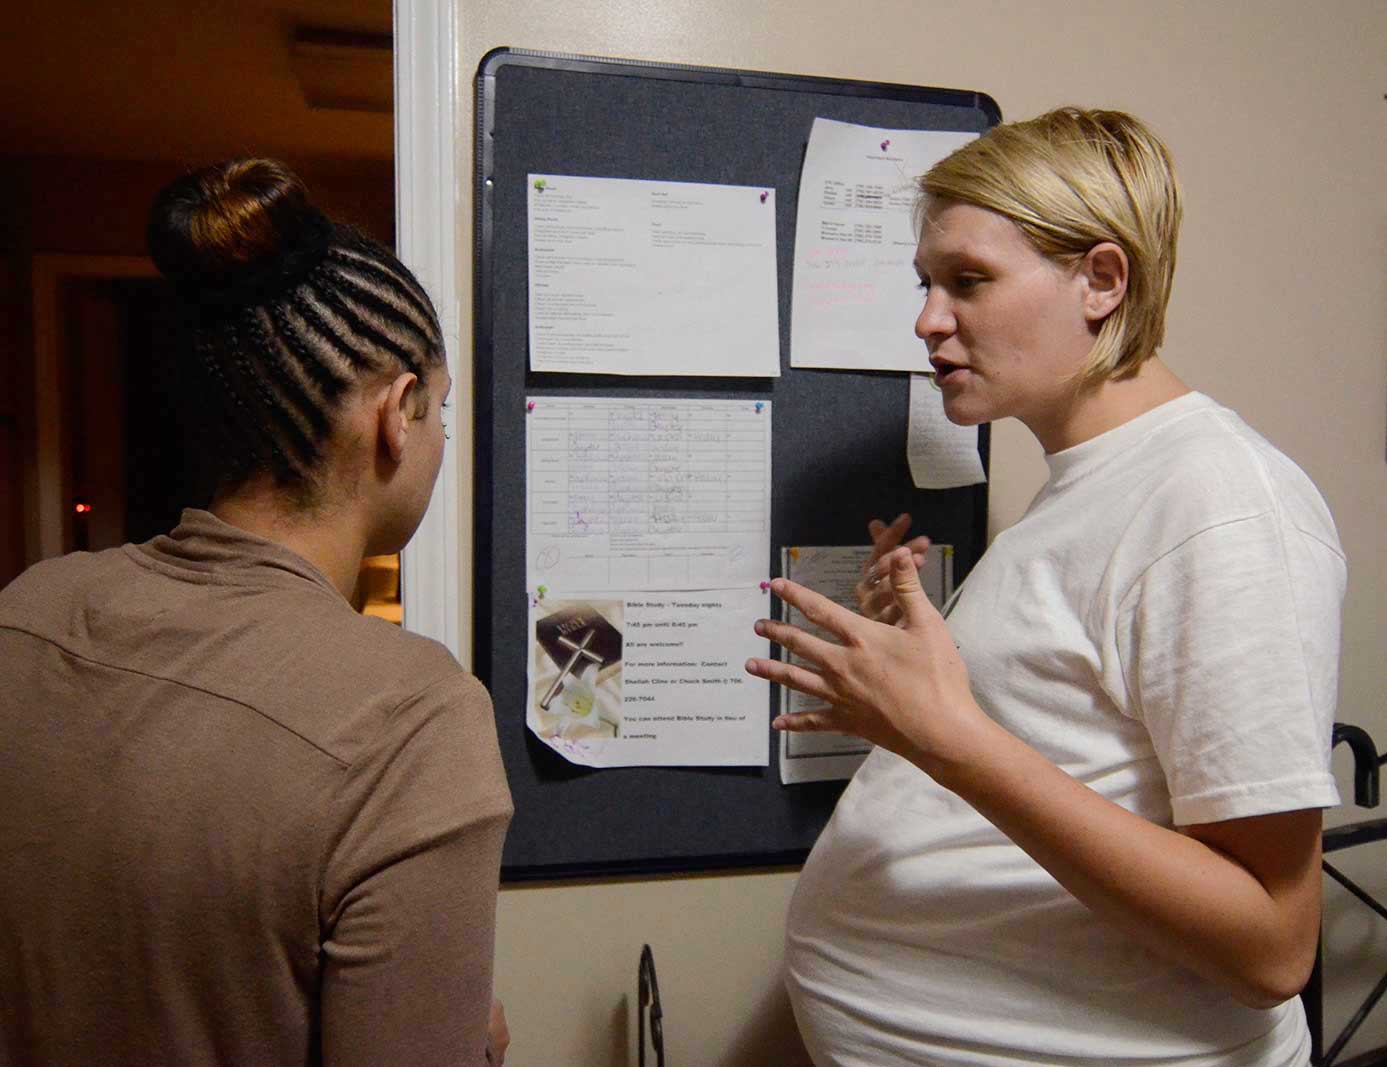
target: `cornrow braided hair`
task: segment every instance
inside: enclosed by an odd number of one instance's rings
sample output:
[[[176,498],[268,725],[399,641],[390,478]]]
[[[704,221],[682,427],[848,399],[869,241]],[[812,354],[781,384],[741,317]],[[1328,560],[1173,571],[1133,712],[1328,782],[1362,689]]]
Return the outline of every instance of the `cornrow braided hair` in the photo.
[[[214,439],[206,443],[221,464],[215,480],[230,487],[264,471],[280,486],[299,490],[310,496],[342,403],[353,384],[378,374],[413,371],[426,386],[429,370],[444,361],[441,331],[433,305],[415,278],[390,251],[354,229],[332,223],[310,204],[301,182],[282,165],[266,160],[238,160],[191,174],[171,184],[156,201],[148,232],[151,252],[163,273],[174,281],[182,299],[211,411],[198,420]]]
[[[227,377],[222,360],[210,338],[200,337],[193,342],[200,358],[203,372],[204,395],[200,399],[206,402],[196,405],[201,409],[211,409],[213,424],[205,430],[216,441],[230,441],[252,439],[258,434],[255,416],[239,391]],[[242,457],[232,456],[222,472],[223,477],[232,482],[240,482],[261,465],[261,457],[257,454]]]
[[[243,338],[236,317],[227,317],[221,338],[225,343],[225,352],[239,375],[241,385],[248,390],[250,399],[258,404],[256,415],[261,439],[262,455],[267,451],[270,465],[277,481],[285,484],[295,482],[301,473],[285,451],[286,439],[292,439],[294,450],[300,454],[311,453],[312,444],[278,395],[270,389],[260,369],[250,358],[251,345]]]
[[[359,353],[373,345],[386,349],[410,370],[417,370],[419,360],[408,346],[376,328],[358,312],[367,310],[358,304],[354,305],[342,290],[346,287],[329,285],[325,271],[319,270],[310,275],[306,286],[319,303],[332,313],[345,328],[343,332],[357,342],[351,346]],[[342,343],[351,344],[339,333],[336,338]]]
[[[330,248],[328,252],[328,260],[350,263],[359,274],[372,278],[386,287],[394,289],[419,321],[431,322],[436,320],[436,313],[427,295],[414,278],[407,270],[400,274],[391,273],[377,266],[368,255],[362,255],[360,250],[354,250],[352,242],[342,246]]]

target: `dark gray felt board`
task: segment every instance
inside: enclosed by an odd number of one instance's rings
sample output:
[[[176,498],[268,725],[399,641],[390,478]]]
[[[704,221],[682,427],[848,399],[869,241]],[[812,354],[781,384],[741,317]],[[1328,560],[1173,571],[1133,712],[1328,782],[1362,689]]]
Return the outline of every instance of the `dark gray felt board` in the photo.
[[[773,735],[768,767],[588,769],[569,764],[526,730],[528,629],[525,554],[525,400],[527,396],[762,399],[772,401],[772,535],[764,570],[773,575],[780,545],[866,543],[866,522],[910,510],[918,531],[955,546],[956,581],[961,581],[985,547],[986,486],[927,492],[913,488],[905,459],[909,380],[902,374],[791,369],[788,362],[794,231],[800,168],[813,119],[822,117],[891,129],[983,131],[1001,119],[993,101],[980,93],[501,50],[485,56],[477,75],[475,204],[476,520],[475,669],[493,696],[502,751],[516,808],[503,859],[503,880],[618,875],[800,863],[829,816],[844,782],[781,786]],[[781,376],[777,378],[630,377],[531,373],[527,353],[526,177],[534,173],[747,185],[775,188]],[[989,437],[984,426],[979,445],[986,465]]]

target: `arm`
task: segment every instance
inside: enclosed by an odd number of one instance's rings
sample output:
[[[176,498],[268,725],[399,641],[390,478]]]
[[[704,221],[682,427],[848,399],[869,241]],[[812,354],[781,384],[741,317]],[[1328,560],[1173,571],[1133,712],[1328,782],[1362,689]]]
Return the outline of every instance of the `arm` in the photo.
[[[485,1065],[491,1006],[495,908],[503,825],[495,822],[477,827],[446,845],[430,848],[393,863],[354,888],[324,950],[322,993],[323,1062],[334,1066],[393,1063],[462,1065],[474,1067]]]
[[[972,767],[941,782],[960,794],[1094,912],[1155,953],[1190,968],[1249,1006],[1265,1008],[1295,996],[1308,978],[1315,958],[1320,915],[1320,810],[1309,809],[1186,827],[1182,832],[1160,827],[1099,796],[995,725],[987,752],[974,754]]]
[[[491,1013],[495,916],[501,849],[510,810],[488,699],[479,684],[459,676],[437,684],[395,713],[385,735],[352,769],[341,796],[346,823],[329,856],[324,901],[321,990],[323,1062],[334,1066],[392,1063],[481,1067],[485,1064]]]
[[[1191,968],[1246,1003],[1265,1007],[1294,995],[1310,972],[1318,928],[1318,811],[1295,812],[1189,827],[1184,833],[1153,824],[1094,793],[987,717],[971,697],[966,670],[940,617],[924,597],[908,552],[899,549],[890,558],[890,583],[903,619],[896,628],[862,618],[793,583],[777,580],[772,589],[843,643],[835,646],[780,622],[762,621],[757,630],[815,665],[817,673],[772,660],[749,660],[748,671],[823,699],[830,709],[777,718],[777,729],[837,730],[852,733],[895,751],[969,802],[1088,907],[1161,956]]]

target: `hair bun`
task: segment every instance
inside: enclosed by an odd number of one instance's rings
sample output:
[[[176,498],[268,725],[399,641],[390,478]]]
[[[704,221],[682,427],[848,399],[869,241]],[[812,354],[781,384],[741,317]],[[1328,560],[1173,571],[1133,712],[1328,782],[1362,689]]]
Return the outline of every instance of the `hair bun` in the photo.
[[[182,287],[203,292],[224,289],[263,289],[259,282],[297,272],[306,256],[316,260],[330,240],[333,225],[311,204],[302,181],[283,164],[273,160],[252,158],[234,160],[190,173],[174,181],[158,195],[151,210],[146,236],[150,253],[161,273]]]

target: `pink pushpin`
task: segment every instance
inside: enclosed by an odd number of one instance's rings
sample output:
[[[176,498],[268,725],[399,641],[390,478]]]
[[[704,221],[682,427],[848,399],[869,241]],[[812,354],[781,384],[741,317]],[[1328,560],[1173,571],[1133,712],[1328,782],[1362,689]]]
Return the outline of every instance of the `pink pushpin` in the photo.
[[[769,195],[768,191],[762,191],[759,198],[760,202],[764,204],[767,200]]]
[[[770,582],[766,580],[762,580],[759,584],[759,586],[762,592],[768,592],[770,589]]]
[[[534,411],[535,407],[535,401],[531,400],[526,403],[526,409],[527,413]]]
[[[881,142],[880,147],[883,152],[888,150],[891,143],[889,139],[886,139]]]

